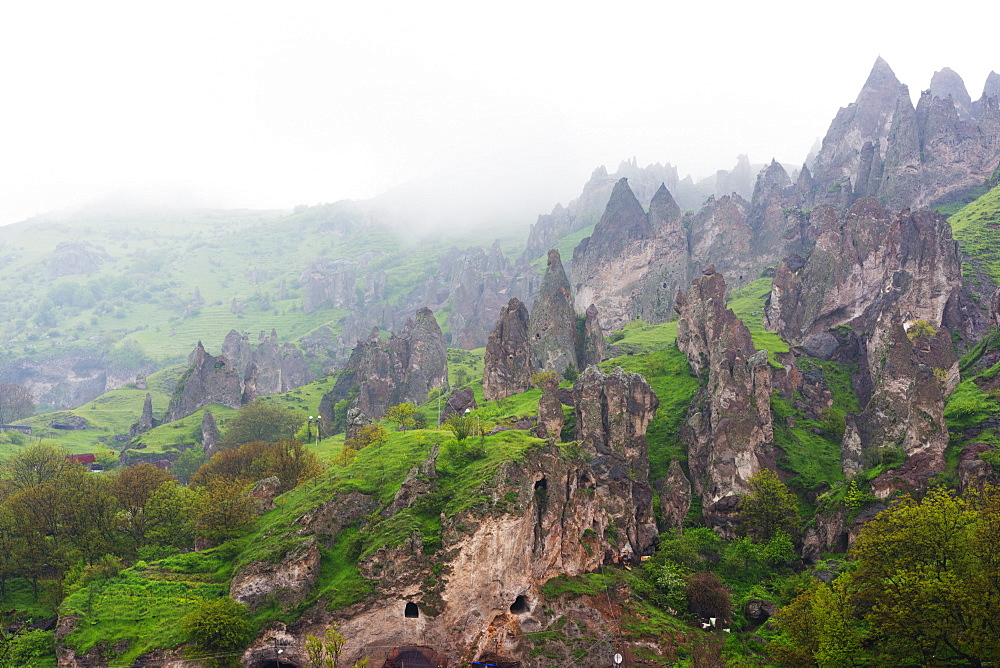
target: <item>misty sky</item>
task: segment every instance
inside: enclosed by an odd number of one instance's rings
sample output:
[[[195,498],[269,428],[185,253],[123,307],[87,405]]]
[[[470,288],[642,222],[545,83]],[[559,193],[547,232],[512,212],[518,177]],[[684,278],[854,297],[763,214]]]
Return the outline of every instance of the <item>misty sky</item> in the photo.
[[[838,108],[852,102],[880,53],[916,97],[936,70],[948,65],[960,73],[975,100],[990,69],[1000,69],[994,29],[997,10],[984,3],[953,2],[922,12],[917,3],[696,2],[686,8],[675,2],[632,3],[248,2],[77,2],[5,2],[0,10],[0,50],[3,103],[0,119],[0,225],[127,191],[160,198],[182,194],[186,203],[235,207],[276,208],[372,196],[394,185],[435,173],[453,174],[456,193],[472,202],[515,197],[543,212],[577,195],[594,167],[637,155],[640,164],[669,161],[697,179],[734,164],[738,152],[752,159],[801,163],[816,138],[822,137]]]

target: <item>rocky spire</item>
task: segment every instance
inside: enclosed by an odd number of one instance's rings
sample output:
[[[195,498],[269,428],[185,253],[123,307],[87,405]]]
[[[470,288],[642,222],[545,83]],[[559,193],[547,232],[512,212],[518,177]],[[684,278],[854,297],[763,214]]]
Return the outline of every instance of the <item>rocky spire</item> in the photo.
[[[621,178],[616,184],[602,216],[595,228],[587,248],[588,258],[605,259],[614,257],[622,252],[630,241],[653,237],[653,230],[642,206],[629,186],[627,178]]]
[[[210,457],[217,450],[219,438],[219,432],[213,415],[210,411],[206,410],[203,415],[201,427],[201,432],[202,436],[201,441],[206,457]]]
[[[943,99],[950,97],[958,113],[960,119],[967,120],[972,116],[972,101],[962,78],[952,69],[947,67],[935,72],[931,80],[930,87],[931,95]]]
[[[529,337],[532,367],[537,371],[553,371],[562,374],[571,363],[579,369],[579,361],[576,357],[576,334],[575,315],[570,284],[562,264],[558,250],[552,249],[548,251],[547,269],[537,298],[529,318]]]
[[[866,141],[885,143],[901,92],[902,85],[885,60],[878,57],[855,102],[839,110],[827,132],[813,166],[813,174],[817,182],[817,192],[821,195],[831,194],[824,200],[834,204],[848,182],[855,182],[860,162],[861,149]]]
[[[889,135],[891,139],[887,145],[883,170],[883,177],[880,189],[881,197],[890,208],[898,209],[913,204],[920,192],[920,174],[911,168],[921,163],[921,151],[920,134],[917,113],[912,104],[906,86],[898,98]]]
[[[695,397],[681,435],[689,449],[689,466],[693,488],[701,498],[706,520],[717,526],[725,526],[730,520],[730,513],[737,505],[736,496],[748,492],[748,480],[762,468],[774,468],[773,431],[770,398],[772,391],[771,370],[766,351],[757,351],[747,328],[726,305],[726,285],[722,276],[709,266],[700,280],[693,282],[688,293],[678,292],[675,308],[679,312],[677,345],[687,356],[693,371],[707,379],[705,386]]]
[[[1000,74],[998,74],[994,71],[991,71],[988,76],[984,86],[982,97],[984,98],[993,97],[1000,97]]]
[[[606,358],[606,347],[597,307],[592,304],[586,309],[583,337],[583,357],[582,362],[584,367],[601,363]]]
[[[661,184],[651,200],[648,218],[650,226],[657,235],[672,234],[680,230],[681,210],[665,184]]]
[[[524,304],[515,297],[502,309],[497,323],[489,338],[484,356],[484,368],[482,384],[484,397],[489,401],[499,399],[531,389],[531,380],[532,370],[529,340],[529,313]]]

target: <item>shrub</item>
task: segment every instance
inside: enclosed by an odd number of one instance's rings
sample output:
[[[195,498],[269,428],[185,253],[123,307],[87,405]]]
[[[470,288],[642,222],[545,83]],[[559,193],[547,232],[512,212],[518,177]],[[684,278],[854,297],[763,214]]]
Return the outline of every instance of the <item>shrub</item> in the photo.
[[[254,629],[248,619],[248,607],[228,597],[223,597],[215,600],[202,601],[189,613],[182,618],[182,628],[190,637],[193,644],[192,650],[193,658],[201,656],[224,655],[208,659],[205,665],[220,666],[236,665],[240,653],[254,637]]]

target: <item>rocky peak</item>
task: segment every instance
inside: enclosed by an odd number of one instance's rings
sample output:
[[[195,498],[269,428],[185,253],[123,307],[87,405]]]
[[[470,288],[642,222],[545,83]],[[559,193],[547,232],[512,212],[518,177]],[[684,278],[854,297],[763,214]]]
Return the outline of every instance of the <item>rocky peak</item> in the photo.
[[[201,443],[204,449],[206,456],[209,457],[216,451],[220,437],[218,429],[213,415],[210,411],[206,410],[203,415],[201,427]]]
[[[490,401],[526,391],[532,387],[531,376],[533,371],[531,361],[531,348],[529,342],[529,313],[524,304],[515,296],[502,309],[496,325],[489,338],[484,356],[484,368],[482,384],[484,397]]]
[[[952,69],[946,67],[934,73],[930,85],[930,91],[933,96],[943,99],[951,98],[960,118],[966,120],[972,117],[972,101],[962,78]]]
[[[731,171],[719,170],[716,175],[715,193],[717,197],[737,194],[746,199],[752,197],[753,185],[753,177],[751,164],[746,154],[740,154],[737,158],[737,164]]]
[[[985,83],[982,95],[983,98],[996,97],[1000,97],[1000,75],[991,70]]]
[[[622,252],[630,241],[652,237],[653,231],[645,211],[629,186],[627,178],[621,178],[616,184],[602,216],[595,228],[588,245],[587,253],[589,257],[608,258],[614,257]]]
[[[178,382],[177,387],[168,407],[164,422],[171,422],[186,416],[211,403],[217,403],[236,409],[241,408],[243,395],[242,379],[236,368],[224,355],[216,356],[209,355],[200,340],[189,356],[189,368]]]
[[[817,192],[822,196],[835,187],[834,196],[848,181],[856,181],[862,145],[867,141],[884,143],[889,134],[890,128],[900,95],[902,86],[885,60],[878,57],[855,102],[839,110],[828,130],[814,164],[813,174],[817,181]],[[824,199],[832,203],[829,197]]]
[[[681,210],[665,184],[661,184],[651,200],[648,218],[651,228],[657,235],[673,233],[680,231]]]
[[[576,358],[576,332],[575,315],[570,284],[562,264],[558,250],[552,249],[548,253],[547,268],[539,293],[529,318],[529,339],[531,350],[533,369],[540,371],[553,371],[562,374],[571,363],[579,369],[579,362]]]

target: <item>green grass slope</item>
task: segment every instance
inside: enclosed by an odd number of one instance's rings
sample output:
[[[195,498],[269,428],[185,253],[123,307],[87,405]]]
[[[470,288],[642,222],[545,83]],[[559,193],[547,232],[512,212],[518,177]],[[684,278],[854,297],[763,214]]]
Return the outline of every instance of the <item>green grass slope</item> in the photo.
[[[989,285],[979,285],[980,289],[987,291],[993,286],[1000,285],[1000,186],[996,186],[972,202],[963,207],[949,217],[953,236],[959,243],[964,256],[963,271],[967,279],[976,284],[986,283]]]

